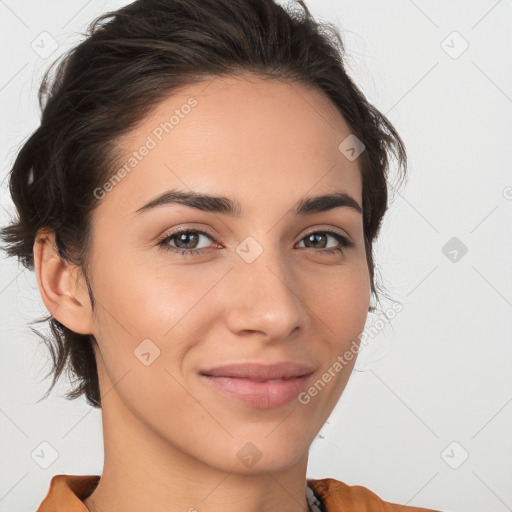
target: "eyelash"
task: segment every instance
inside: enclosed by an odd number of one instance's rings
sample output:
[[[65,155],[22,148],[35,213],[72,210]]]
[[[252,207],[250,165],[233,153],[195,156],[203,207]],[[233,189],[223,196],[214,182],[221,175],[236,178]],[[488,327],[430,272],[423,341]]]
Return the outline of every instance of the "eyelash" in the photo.
[[[166,234],[158,240],[157,244],[162,250],[169,251],[173,253],[177,253],[187,257],[197,255],[204,251],[206,249],[182,249],[171,246],[167,242],[178,236],[184,234],[202,234],[214,241],[213,236],[203,230],[197,229],[183,229],[170,234]],[[315,234],[327,234],[333,237],[341,244],[342,248],[326,249],[322,249],[315,251],[327,254],[343,253],[345,249],[355,246],[355,244],[343,235],[333,230],[326,229],[324,230],[313,231],[303,236],[300,241],[301,241],[308,236]],[[314,251],[314,248],[309,248]]]

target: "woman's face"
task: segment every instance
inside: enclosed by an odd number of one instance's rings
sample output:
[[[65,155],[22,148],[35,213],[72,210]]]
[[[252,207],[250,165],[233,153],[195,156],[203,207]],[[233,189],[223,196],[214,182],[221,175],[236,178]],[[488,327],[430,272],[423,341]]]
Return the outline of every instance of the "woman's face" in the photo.
[[[91,285],[96,301],[90,328],[98,343],[97,352],[104,419],[134,426],[148,438],[157,439],[168,450],[228,471],[245,472],[284,469],[305,460],[309,446],[335,406],[347,382],[356,359],[343,356],[354,347],[364,326],[370,299],[370,284],[363,239],[361,174],[358,159],[348,158],[338,147],[352,131],[321,92],[281,81],[227,77],[186,87],[165,101],[121,142],[123,172],[95,193],[101,200],[92,217],[93,235]],[[163,194],[182,194],[180,202],[153,201]],[[315,197],[337,194],[338,199],[310,203]]]

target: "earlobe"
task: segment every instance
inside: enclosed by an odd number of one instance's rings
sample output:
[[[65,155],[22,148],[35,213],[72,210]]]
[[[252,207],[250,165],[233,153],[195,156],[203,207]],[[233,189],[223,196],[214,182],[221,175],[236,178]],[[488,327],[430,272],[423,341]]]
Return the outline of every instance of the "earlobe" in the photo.
[[[43,302],[52,316],[62,324],[76,333],[85,334],[92,334],[92,310],[85,280],[80,268],[65,260],[57,248],[54,232],[48,229],[40,229],[36,235],[33,247],[34,265],[34,270]]]

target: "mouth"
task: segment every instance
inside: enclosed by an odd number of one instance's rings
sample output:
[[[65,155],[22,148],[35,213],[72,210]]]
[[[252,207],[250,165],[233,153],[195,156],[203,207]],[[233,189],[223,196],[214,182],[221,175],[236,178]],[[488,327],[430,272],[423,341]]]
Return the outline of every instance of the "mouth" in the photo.
[[[229,364],[201,370],[200,373],[207,376],[218,377],[244,378],[256,381],[270,381],[275,380],[277,381],[300,377],[311,373],[315,370],[311,364],[287,361],[273,363],[253,362]]]
[[[287,362],[273,364],[249,363],[223,366],[200,371],[200,377],[210,388],[226,397],[259,409],[270,409],[282,406],[297,398],[300,393],[305,389],[310,378],[314,371],[311,365]]]

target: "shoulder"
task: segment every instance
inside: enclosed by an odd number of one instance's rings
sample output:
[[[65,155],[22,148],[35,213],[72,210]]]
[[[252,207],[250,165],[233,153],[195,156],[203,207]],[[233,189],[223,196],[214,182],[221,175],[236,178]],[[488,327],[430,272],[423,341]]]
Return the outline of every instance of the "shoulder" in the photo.
[[[342,482],[332,478],[326,478],[324,479],[308,479],[307,483],[321,499],[324,504],[326,512],[415,512],[441,512],[429,509],[410,507],[383,501],[380,497],[368,489],[358,485],[350,486]]]
[[[89,512],[82,501],[91,494],[99,481],[100,475],[68,475],[63,474],[55,475],[51,480],[50,487],[46,496],[39,506],[36,512]]]

